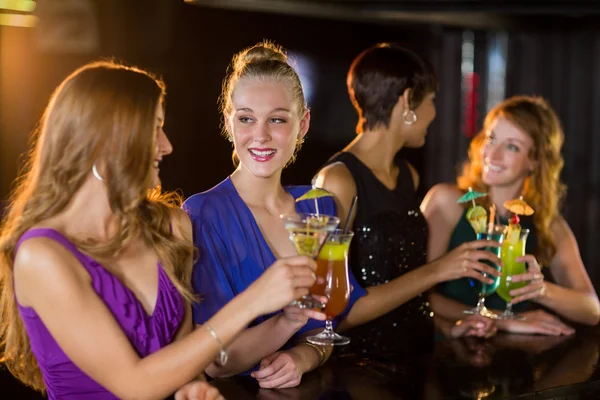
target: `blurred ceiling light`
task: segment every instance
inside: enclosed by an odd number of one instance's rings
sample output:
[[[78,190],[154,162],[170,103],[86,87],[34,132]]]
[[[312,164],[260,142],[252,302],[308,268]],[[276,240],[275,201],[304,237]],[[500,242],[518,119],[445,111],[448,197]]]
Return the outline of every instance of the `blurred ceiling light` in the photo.
[[[30,28],[35,27],[38,21],[38,17],[33,15],[15,14],[6,14],[0,13],[0,26],[25,27]]]
[[[87,0],[39,0],[36,12],[39,18],[39,22],[35,30],[35,45],[40,51],[54,53],[73,53],[88,54],[96,52],[100,45],[100,30],[98,22],[97,7],[103,1]]]
[[[297,52],[290,51],[289,54],[290,65],[295,69],[300,79],[304,94],[306,103],[311,105],[316,85],[316,69],[314,62],[310,56]]]
[[[4,9],[13,11],[28,12],[33,12],[36,8],[36,2],[32,0],[0,0],[0,9]]]

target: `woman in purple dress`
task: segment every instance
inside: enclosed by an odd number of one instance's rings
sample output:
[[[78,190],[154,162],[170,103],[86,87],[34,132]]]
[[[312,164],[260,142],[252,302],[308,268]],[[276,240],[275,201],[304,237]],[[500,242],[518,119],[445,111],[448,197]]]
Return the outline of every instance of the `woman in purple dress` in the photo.
[[[27,170],[13,194],[0,233],[0,338],[4,345],[2,359],[14,375],[24,383],[48,394],[49,399],[112,399],[119,398],[162,399],[177,391],[177,399],[222,399],[217,390],[202,382],[193,382],[219,354],[221,362],[227,361],[225,348],[248,323],[258,316],[277,310],[308,291],[314,280],[314,261],[301,257],[283,259],[204,323],[203,327],[192,332],[191,304],[194,300],[190,284],[193,250],[190,219],[173,203],[174,197],[160,192],[159,163],[173,150],[164,132],[164,84],[143,71],[109,62],[99,62],[84,66],[67,78],[55,91],[41,121],[39,136],[30,157]]]

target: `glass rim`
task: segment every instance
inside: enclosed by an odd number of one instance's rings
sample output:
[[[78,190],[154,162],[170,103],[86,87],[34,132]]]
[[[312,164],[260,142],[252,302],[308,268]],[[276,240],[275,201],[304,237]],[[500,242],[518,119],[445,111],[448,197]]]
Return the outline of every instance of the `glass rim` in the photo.
[[[302,212],[298,212],[296,213],[283,213],[279,215],[280,219],[286,220],[302,219],[306,217],[328,217],[329,222],[330,221],[336,221],[339,223],[340,219],[336,216],[322,213],[316,214],[318,213]]]
[[[334,236],[339,237],[350,236],[354,236],[354,232],[351,230],[344,232],[344,229],[336,228],[336,229],[332,231],[329,233],[329,237]]]

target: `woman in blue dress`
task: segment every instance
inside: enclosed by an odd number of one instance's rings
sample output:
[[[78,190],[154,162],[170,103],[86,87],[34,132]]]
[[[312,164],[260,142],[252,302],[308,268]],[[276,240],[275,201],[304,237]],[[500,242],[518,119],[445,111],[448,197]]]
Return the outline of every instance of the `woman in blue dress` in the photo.
[[[280,214],[298,212],[316,212],[313,201],[295,202],[297,198],[309,190],[310,186],[284,187],[281,183],[281,171],[293,160],[309,127],[310,114],[306,106],[299,78],[280,49],[270,43],[261,43],[238,54],[233,61],[233,71],[227,79],[222,98],[225,136],[233,143],[236,168],[232,175],[209,191],[191,196],[183,206],[192,219],[195,243],[199,251],[192,278],[195,291],[204,298],[194,310],[194,323],[201,325],[240,292],[244,290],[277,260],[298,257],[280,218]],[[205,372],[215,378],[224,377],[251,371],[262,387],[290,387],[299,384],[302,374],[315,368],[327,360],[331,349],[310,344],[299,339],[310,332],[323,330],[324,315],[311,310],[301,310],[295,307],[288,307],[282,311],[257,318],[229,347],[229,359],[226,365],[212,364]],[[319,213],[336,216],[335,202],[330,198],[320,198]],[[351,276],[353,288],[348,309],[364,292]]]

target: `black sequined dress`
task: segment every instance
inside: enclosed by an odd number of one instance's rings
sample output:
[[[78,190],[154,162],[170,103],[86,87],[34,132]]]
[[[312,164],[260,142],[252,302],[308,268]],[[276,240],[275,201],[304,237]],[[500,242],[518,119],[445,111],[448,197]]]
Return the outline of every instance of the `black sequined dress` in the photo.
[[[358,200],[353,230],[355,235],[351,244],[350,257],[350,266],[358,282],[365,288],[386,283],[426,263],[428,228],[427,222],[420,212],[420,202],[415,190],[411,172],[405,160],[398,159],[397,164],[400,170],[395,190],[390,190],[374,175],[370,169],[350,152],[340,152],[327,163],[342,162],[348,168],[356,183]],[[348,352],[367,357],[393,357],[397,355],[420,354],[430,352],[433,346],[434,334],[432,314],[425,294],[421,294],[390,312],[368,323],[343,333],[351,338],[351,343],[343,348],[343,352]]]

